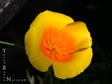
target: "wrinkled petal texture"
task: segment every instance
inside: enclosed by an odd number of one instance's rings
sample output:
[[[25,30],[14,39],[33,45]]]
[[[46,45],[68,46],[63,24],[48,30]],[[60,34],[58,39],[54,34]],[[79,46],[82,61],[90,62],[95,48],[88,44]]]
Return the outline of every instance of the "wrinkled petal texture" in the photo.
[[[32,65],[38,70],[44,72],[48,71],[49,68],[52,64],[54,72],[54,73],[57,78],[63,79],[72,78],[76,76],[82,72],[88,67],[91,62],[92,58],[92,47],[91,49],[92,43],[92,39],[90,34],[85,23],[80,21],[74,22],[72,18],[66,15],[60,13],[49,11],[48,10],[39,14],[34,20],[30,26],[30,29],[26,32],[25,37],[25,45],[26,53],[28,56],[28,58]]]

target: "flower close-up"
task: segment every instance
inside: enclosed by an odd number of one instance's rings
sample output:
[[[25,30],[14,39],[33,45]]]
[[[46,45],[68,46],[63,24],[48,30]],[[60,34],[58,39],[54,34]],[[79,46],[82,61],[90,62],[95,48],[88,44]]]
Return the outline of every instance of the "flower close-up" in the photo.
[[[84,71],[90,64],[92,59],[92,54],[93,56],[91,45],[92,47],[92,39],[89,31],[85,23],[81,21],[75,21],[70,17],[61,13],[51,11],[45,10],[47,11],[42,12],[39,14],[37,16],[31,24],[29,30],[26,32],[25,37],[25,49],[29,60],[33,67],[39,71],[43,72],[47,72],[50,66],[52,66],[55,77],[62,79],[72,78],[78,75]]]

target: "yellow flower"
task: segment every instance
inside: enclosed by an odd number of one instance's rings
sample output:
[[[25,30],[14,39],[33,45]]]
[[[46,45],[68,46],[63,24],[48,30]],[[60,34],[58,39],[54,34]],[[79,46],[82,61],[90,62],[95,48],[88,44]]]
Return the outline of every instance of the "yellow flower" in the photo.
[[[66,15],[59,13],[46,10],[38,15],[35,19],[30,26],[30,29],[26,32],[25,39],[25,45],[26,53],[28,56],[29,60],[33,66],[33,67],[42,72],[44,72],[48,71],[49,67],[52,65],[54,73],[54,75],[58,78],[63,79],[72,78],[78,75],[86,69],[89,65],[91,61],[92,57],[92,49],[91,47],[92,43],[92,39],[90,34],[87,28],[85,23],[80,21],[76,21],[76,22],[70,17]]]

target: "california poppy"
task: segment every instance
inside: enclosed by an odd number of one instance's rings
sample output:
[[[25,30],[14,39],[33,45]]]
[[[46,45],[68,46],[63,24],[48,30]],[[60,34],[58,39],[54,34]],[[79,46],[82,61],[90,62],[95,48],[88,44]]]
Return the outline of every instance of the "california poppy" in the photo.
[[[28,56],[29,61],[30,61],[33,66],[33,67],[42,72],[47,72],[50,66],[54,67],[53,68],[54,74],[57,78],[63,79],[72,78],[76,76],[82,72],[88,67],[91,62],[92,58],[92,47],[91,49],[92,43],[92,39],[90,34],[85,23],[81,21],[75,21],[70,17],[61,13],[59,13],[51,11],[45,10],[47,11],[42,12],[38,15],[37,16],[31,24],[29,30],[26,32],[25,37],[25,45],[26,53]]]

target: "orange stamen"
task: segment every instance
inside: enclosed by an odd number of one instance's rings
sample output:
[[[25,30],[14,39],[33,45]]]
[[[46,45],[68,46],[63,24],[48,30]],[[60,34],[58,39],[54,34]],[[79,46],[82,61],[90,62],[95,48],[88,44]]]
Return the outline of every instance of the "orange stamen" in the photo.
[[[41,50],[45,55],[46,56],[50,59],[54,61],[62,62],[66,62],[70,60],[72,57],[75,49],[74,46],[75,48],[75,43],[73,37],[69,35],[67,31],[63,31],[60,33],[58,29],[50,27],[46,29],[43,35],[40,46]]]

